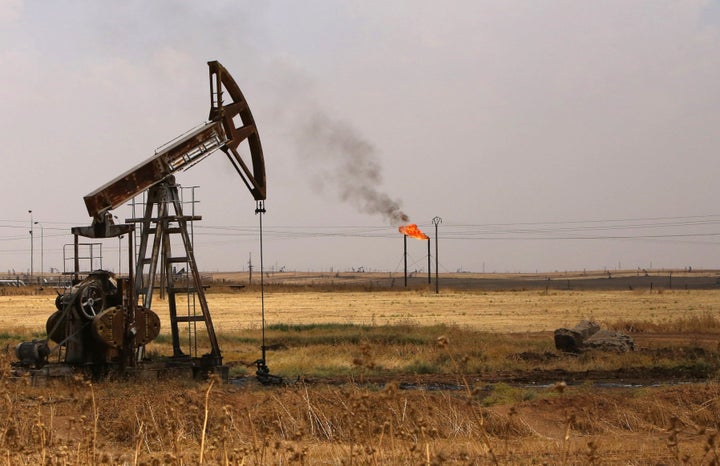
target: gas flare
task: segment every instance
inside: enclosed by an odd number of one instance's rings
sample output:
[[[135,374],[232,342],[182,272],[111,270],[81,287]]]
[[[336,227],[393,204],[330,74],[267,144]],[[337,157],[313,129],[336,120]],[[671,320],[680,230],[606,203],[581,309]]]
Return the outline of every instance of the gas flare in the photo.
[[[426,240],[430,238],[418,228],[416,224],[408,224],[399,227],[398,229],[400,233],[417,239]]]

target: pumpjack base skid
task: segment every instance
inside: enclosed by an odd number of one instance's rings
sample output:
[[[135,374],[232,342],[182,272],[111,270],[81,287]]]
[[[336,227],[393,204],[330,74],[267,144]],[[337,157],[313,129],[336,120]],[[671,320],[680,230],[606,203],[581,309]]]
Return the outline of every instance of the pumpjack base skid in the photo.
[[[156,381],[170,378],[204,380],[210,377],[217,377],[224,382],[229,382],[229,366],[223,365],[209,365],[201,358],[189,358],[183,361],[173,360],[176,358],[159,358],[152,361],[145,361],[131,368],[122,368],[118,365],[112,364],[99,366],[95,365],[80,366],[62,363],[50,363],[40,368],[30,368],[19,366],[14,368],[13,375],[17,377],[28,377],[32,386],[46,386],[56,381],[68,381],[79,375],[94,380],[104,379],[139,380]]]

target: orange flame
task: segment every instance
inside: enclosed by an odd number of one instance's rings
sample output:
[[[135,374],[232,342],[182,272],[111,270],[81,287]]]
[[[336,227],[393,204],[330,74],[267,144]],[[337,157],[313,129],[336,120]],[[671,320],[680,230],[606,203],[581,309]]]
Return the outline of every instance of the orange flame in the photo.
[[[416,224],[408,224],[399,227],[398,229],[400,233],[417,239],[426,240],[430,238],[418,228]]]

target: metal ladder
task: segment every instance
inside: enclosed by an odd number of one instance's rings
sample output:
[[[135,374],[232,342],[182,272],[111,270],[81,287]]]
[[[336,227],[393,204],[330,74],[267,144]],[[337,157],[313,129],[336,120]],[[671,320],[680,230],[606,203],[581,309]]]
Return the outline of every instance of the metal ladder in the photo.
[[[135,283],[135,288],[138,301],[144,307],[151,308],[154,289],[160,285],[161,299],[164,293],[168,301],[174,358],[198,358],[197,323],[204,323],[211,351],[202,357],[213,359],[213,365],[222,365],[221,354],[193,251],[193,246],[187,224],[202,218],[194,215],[188,216],[183,215],[182,203],[173,176],[169,178],[149,189],[142,218],[127,219],[126,222],[141,223],[140,238],[138,244]],[[180,237],[184,255],[173,255],[171,236]],[[187,311],[179,314],[177,298],[184,295],[187,300]],[[188,340],[182,344],[179,324],[186,324],[185,331]],[[184,267],[185,271],[184,277],[176,273],[178,267]],[[197,304],[201,311],[197,313]]]

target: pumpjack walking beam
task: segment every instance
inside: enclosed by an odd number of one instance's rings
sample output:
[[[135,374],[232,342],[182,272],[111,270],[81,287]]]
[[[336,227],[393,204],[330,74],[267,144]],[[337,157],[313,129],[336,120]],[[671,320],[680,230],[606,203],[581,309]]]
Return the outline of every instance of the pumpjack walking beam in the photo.
[[[88,212],[97,224],[105,222],[103,214],[122,205],[129,200],[170,176],[182,170],[187,170],[218,149],[226,153],[234,168],[250,191],[255,200],[266,200],[266,178],[263,152],[257,128],[248,104],[234,79],[218,61],[210,61],[209,66],[211,89],[211,107],[208,122],[186,133],[162,147],[150,158],[87,195],[84,199]],[[238,150],[240,144],[247,141],[250,156],[244,158]],[[226,103],[225,96],[230,96]]]

